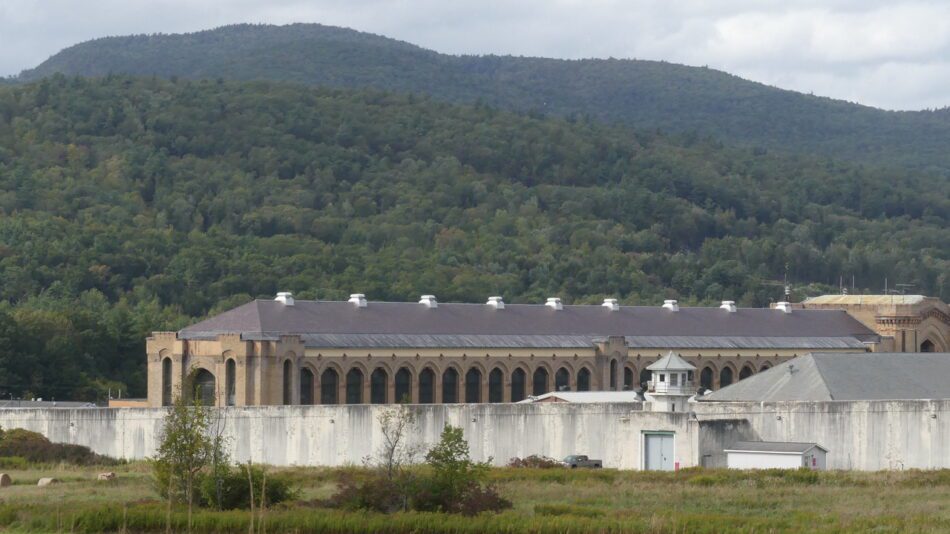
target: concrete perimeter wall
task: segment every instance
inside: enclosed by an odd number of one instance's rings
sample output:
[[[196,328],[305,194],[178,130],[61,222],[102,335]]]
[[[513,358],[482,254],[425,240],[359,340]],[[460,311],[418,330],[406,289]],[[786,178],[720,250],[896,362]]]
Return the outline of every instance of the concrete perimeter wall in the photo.
[[[817,442],[828,449],[827,468],[865,470],[950,468],[950,400],[940,401],[785,402],[777,403],[692,403],[695,414],[632,411],[630,404],[570,404],[566,403],[421,405],[408,406],[418,420],[412,442],[425,446],[435,444],[446,423],[462,427],[475,459],[504,464],[511,458],[537,454],[560,458],[569,454],[584,454],[603,460],[605,468],[642,469],[643,432],[674,431],[674,461],[683,466],[725,467],[723,449],[738,440]],[[382,439],[377,416],[392,407],[377,405],[347,405],[343,406],[274,406],[219,409],[235,461],[251,460],[276,465],[331,465],[359,464],[381,446]],[[39,431],[54,441],[85,445],[104,455],[138,460],[153,454],[165,409],[120,408],[114,409],[0,409],[0,427]]]
[[[854,401],[757,403],[753,402],[699,403],[693,405],[701,424],[703,435],[710,420],[725,419],[734,421],[744,419],[750,424],[742,429],[742,438],[771,441],[815,442],[828,449],[827,468],[865,470],[950,468],[950,401],[909,400],[905,401]],[[700,454],[709,454],[719,461],[713,451],[703,450]]]
[[[435,444],[446,423],[462,427],[474,460],[492,460],[495,465],[503,465],[511,458],[536,454],[559,458],[572,454],[583,454],[603,460],[605,468],[641,469],[643,432],[652,431],[674,431],[674,460],[684,467],[695,465],[698,454],[698,424],[686,413],[660,413],[632,411],[630,404],[591,404],[539,403],[533,404],[415,405],[406,407],[416,415],[417,429],[413,434],[413,442],[427,447]],[[276,465],[330,465],[358,464],[379,449],[382,439],[377,416],[392,407],[379,405],[346,405],[342,406],[272,406],[219,409],[227,436],[231,438],[233,459],[240,461],[250,460]],[[4,428],[23,428],[43,433],[53,441],[86,445],[98,453],[120,458],[139,459],[153,454],[165,409],[120,408],[116,409],[20,409],[0,410],[0,425]]]

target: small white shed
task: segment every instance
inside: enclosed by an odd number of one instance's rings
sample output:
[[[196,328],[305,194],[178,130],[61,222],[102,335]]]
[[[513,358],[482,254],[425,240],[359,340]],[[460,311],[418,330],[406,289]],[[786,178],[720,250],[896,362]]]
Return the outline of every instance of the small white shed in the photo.
[[[724,451],[727,456],[727,467],[735,469],[762,469],[775,468],[790,469],[807,468],[815,470],[824,470],[826,465],[826,455],[828,450],[815,443],[779,442],[751,441],[740,441]]]

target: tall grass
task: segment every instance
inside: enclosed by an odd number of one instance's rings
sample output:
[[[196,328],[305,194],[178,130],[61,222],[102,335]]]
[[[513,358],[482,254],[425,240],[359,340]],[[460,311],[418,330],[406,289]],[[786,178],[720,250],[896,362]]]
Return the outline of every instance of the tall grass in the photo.
[[[688,469],[673,473],[518,468],[492,470],[490,477],[517,508],[500,514],[468,517],[431,513],[401,513],[390,515],[322,509],[313,499],[271,508],[264,519],[266,532],[296,532],[469,533],[625,532],[636,533],[747,533],[813,532],[817,533],[870,532],[883,533],[950,532],[950,471],[860,473],[770,470],[748,471]],[[120,468],[117,483],[98,483],[89,479],[95,472],[76,468],[53,473],[39,469],[12,473],[15,480],[34,480],[40,474],[57,476],[65,482],[46,489],[17,484],[0,492],[0,532],[165,532],[166,526],[165,507],[151,489],[148,476],[135,464]],[[194,533],[248,533],[249,512],[200,510],[194,514]],[[331,487],[338,470],[322,468],[283,468],[273,470],[301,485],[306,499]],[[174,509],[171,518],[173,531],[184,531],[188,525],[185,509]]]
[[[846,522],[830,522],[821,518],[819,514],[800,513],[787,516],[749,518],[732,514],[679,514],[672,511],[662,514],[604,517],[580,506],[572,511],[568,508],[548,509],[541,515],[530,516],[513,512],[468,517],[431,513],[400,513],[387,515],[306,509],[280,510],[268,513],[264,527],[268,532],[387,533],[395,534],[408,533],[567,533],[694,533],[813,532],[818,533],[863,532],[944,532],[950,529],[950,522],[945,518],[891,515],[860,518]],[[132,506],[125,515],[121,507],[97,505],[55,514],[45,507],[26,507],[0,506],[0,527],[14,531],[91,533],[129,531],[134,532],[165,532],[166,520],[163,506],[155,503]],[[249,512],[216,512],[200,511],[193,515],[193,531],[205,533],[247,533],[250,519]],[[177,509],[171,517],[173,531],[180,532],[187,530],[187,512]]]

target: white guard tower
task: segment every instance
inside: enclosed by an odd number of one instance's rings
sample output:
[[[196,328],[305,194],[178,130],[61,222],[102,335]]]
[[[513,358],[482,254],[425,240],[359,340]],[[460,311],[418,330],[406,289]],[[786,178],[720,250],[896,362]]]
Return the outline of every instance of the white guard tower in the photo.
[[[695,367],[681,358],[678,354],[671,351],[665,356],[646,368],[653,373],[644,397],[650,402],[651,411],[664,412],[683,412],[688,411],[688,399],[695,394],[692,382],[692,378]]]

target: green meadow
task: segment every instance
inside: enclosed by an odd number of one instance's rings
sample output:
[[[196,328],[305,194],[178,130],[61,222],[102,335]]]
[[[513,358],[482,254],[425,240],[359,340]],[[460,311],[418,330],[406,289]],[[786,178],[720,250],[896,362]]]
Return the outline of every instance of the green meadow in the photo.
[[[690,469],[672,473],[601,470],[527,469],[501,468],[492,470],[489,477],[503,495],[514,502],[513,510],[471,517],[433,513],[398,513],[389,515],[328,509],[324,501],[334,493],[339,469],[313,468],[270,468],[267,475],[287,477],[299,491],[293,502],[266,508],[254,516],[253,532],[412,533],[458,532],[551,533],[589,532],[686,533],[873,532],[877,533],[950,532],[950,471],[854,472],[765,471],[753,472]],[[141,462],[107,468],[56,466],[6,470],[14,485],[0,489],[0,528],[5,532],[188,532],[187,509],[179,505],[169,510],[154,489],[149,466]],[[250,511],[221,511],[195,508],[191,531],[205,533],[252,533]],[[96,481],[96,474],[105,469],[117,472],[115,481]],[[38,479],[52,475],[61,482],[45,487],[36,487]]]

